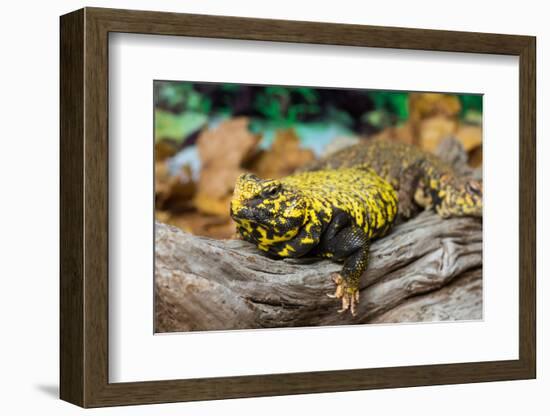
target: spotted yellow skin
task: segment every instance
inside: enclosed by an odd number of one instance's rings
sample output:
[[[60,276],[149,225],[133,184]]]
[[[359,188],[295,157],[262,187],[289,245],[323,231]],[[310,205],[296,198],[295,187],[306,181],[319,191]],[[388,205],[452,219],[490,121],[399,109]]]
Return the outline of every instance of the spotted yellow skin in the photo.
[[[296,245],[313,248],[320,238],[313,234],[315,230],[326,228],[331,223],[335,210],[345,212],[351,219],[353,224],[362,230],[369,239],[383,236],[390,228],[397,213],[397,195],[392,186],[372,171],[359,168],[350,169],[328,170],[300,173],[276,180],[260,180],[250,175],[243,175],[238,179],[231,205],[231,213],[238,226],[238,231],[244,238],[256,243],[261,250],[268,251],[280,257],[293,257],[298,251]],[[254,207],[258,210],[265,210],[271,215],[263,221],[255,221],[240,215],[250,202],[259,199]],[[277,189],[281,191],[272,196],[262,194],[267,190]],[[320,255],[330,257],[331,251],[322,251]],[[282,242],[289,242],[280,249]],[[296,240],[300,230],[304,231]],[[284,226],[293,222],[291,227]]]
[[[312,256],[344,261],[344,266],[339,276],[337,296],[343,298],[343,309],[350,307],[353,314],[358,299],[359,279],[368,266],[369,241],[384,236],[391,228],[397,214],[397,194],[392,186],[370,169],[355,168],[330,169],[299,173],[275,180],[263,180],[251,174],[242,175],[237,181],[231,205],[230,213],[242,238],[253,243],[261,250],[276,258]]]
[[[373,140],[354,145],[341,150],[309,165],[304,170],[308,171],[356,167],[360,166],[372,169],[392,185],[398,193],[400,215],[406,218],[410,217],[414,212],[414,207],[418,206],[436,211],[441,217],[464,216],[481,217],[483,209],[482,196],[482,181],[462,177],[455,172],[452,167],[437,157],[414,146],[403,143],[384,140]]]

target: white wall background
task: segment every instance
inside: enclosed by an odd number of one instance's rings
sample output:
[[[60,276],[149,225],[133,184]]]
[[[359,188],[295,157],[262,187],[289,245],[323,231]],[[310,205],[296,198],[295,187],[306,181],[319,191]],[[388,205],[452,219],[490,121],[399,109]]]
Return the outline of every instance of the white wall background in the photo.
[[[77,414],[83,410],[58,400],[58,176],[59,172],[58,123],[59,54],[58,16],[84,6],[96,6],[287,19],[536,35],[538,59],[538,228],[538,380],[311,395],[91,410],[87,414],[149,414],[208,415],[217,414],[266,415],[305,412],[322,415],[343,413],[368,414],[389,414],[406,413],[410,415],[520,414],[543,415],[550,411],[550,364],[545,355],[549,332],[543,332],[545,303],[550,301],[549,285],[544,283],[544,275],[548,268],[548,260],[543,258],[543,239],[547,242],[550,235],[549,222],[540,214],[549,208],[549,190],[543,191],[543,184],[549,173],[542,164],[550,159],[550,147],[543,139],[544,104],[550,101],[550,78],[544,77],[550,68],[544,66],[550,54],[550,34],[544,2],[532,0],[518,2],[462,0],[447,4],[437,1],[415,1],[399,0],[388,3],[371,3],[346,0],[335,2],[298,2],[294,0],[262,1],[168,0],[82,1],[56,0],[46,2],[4,2],[0,16],[1,44],[0,87],[0,180],[2,195],[0,218],[0,282],[1,343],[0,348],[0,409],[3,414],[25,414],[33,412],[61,415]]]

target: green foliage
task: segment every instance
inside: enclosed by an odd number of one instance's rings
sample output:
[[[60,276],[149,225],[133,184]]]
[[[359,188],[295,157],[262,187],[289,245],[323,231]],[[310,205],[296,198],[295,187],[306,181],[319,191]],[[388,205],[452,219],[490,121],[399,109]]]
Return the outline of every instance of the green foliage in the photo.
[[[403,123],[409,119],[409,93],[393,91],[354,90],[350,96],[349,92],[339,95],[338,90],[321,90],[309,87],[259,86],[246,86],[239,84],[222,83],[218,84],[197,84],[190,82],[156,81],[155,86],[155,105],[158,112],[155,132],[157,139],[168,138],[175,140],[183,140],[189,134],[206,123],[207,119],[231,117],[237,111],[252,117],[252,128],[260,132],[267,128],[289,128],[301,123],[321,122],[337,124],[347,129],[360,132],[378,130]],[[460,116],[466,122],[480,123],[482,110],[482,96],[474,94],[458,94],[462,109]]]
[[[157,109],[155,112],[155,141],[159,141],[165,139],[173,140],[177,142],[181,142],[191,134],[199,129],[206,124],[208,118],[206,114],[197,112],[186,112],[179,114],[175,114],[162,110]]]
[[[202,94],[195,90],[193,83],[181,82],[159,82],[155,87],[157,88],[156,95],[157,101],[157,105],[162,104],[169,108],[180,108],[186,111],[205,113],[209,113],[212,108],[212,104],[210,98]]]
[[[462,94],[458,95],[461,105],[461,109],[460,118],[465,122],[470,124],[481,125],[482,123],[483,100],[483,96],[480,94]]]
[[[407,120],[409,116],[409,111],[408,100],[409,94],[406,92],[378,91],[370,91],[366,94],[370,97],[374,104],[375,109],[370,117],[374,121],[378,122],[382,126],[388,122],[392,124],[402,122]],[[367,114],[367,120],[370,118]]]
[[[315,89],[304,87],[291,87],[267,86],[256,95],[254,103],[254,109],[265,118],[273,123],[282,127],[288,126],[302,120],[306,117],[318,114],[320,110],[318,103],[318,94]]]
[[[326,119],[331,122],[340,125],[350,130],[353,126],[354,122],[353,118],[347,111],[339,109],[331,105],[327,110]]]
[[[458,95],[461,105],[461,116],[464,117],[467,113],[472,112],[482,113],[483,101],[483,96],[480,94],[462,94]]]

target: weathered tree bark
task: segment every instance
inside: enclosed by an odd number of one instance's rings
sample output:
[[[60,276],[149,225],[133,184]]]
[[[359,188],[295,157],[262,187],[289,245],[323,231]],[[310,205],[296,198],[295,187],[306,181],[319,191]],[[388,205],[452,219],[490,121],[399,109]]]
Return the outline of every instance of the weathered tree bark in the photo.
[[[325,295],[334,291],[334,285],[330,278],[331,273],[339,271],[342,265],[326,260],[272,260],[261,254],[252,244],[239,240],[214,240],[191,235],[171,226],[156,223],[155,300],[155,328],[157,332],[213,330],[350,324],[354,323],[413,322],[436,320],[469,320],[481,318],[482,282],[481,278],[482,250],[481,220],[471,218],[454,218],[445,220],[430,212],[424,212],[413,219],[396,227],[388,236],[373,243],[371,251],[371,262],[361,281],[361,300],[355,318],[348,313],[338,314],[340,302]]]

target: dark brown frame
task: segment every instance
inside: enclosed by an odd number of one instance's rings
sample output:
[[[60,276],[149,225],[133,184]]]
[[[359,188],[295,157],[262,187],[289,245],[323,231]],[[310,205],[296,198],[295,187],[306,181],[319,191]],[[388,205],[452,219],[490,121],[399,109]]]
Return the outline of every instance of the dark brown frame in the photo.
[[[345,391],[368,389],[525,379],[536,378],[535,254],[536,242],[535,171],[536,39],[529,36],[444,31],[215,16],[91,8],[84,8],[61,17],[61,93],[61,160],[60,327],[60,395],[63,400],[85,407],[137,404],[294,394]],[[515,360],[281,374],[126,383],[109,383],[108,373],[108,37],[109,32],[117,32],[358,46],[511,55],[520,56],[520,144],[520,182],[519,359]]]

